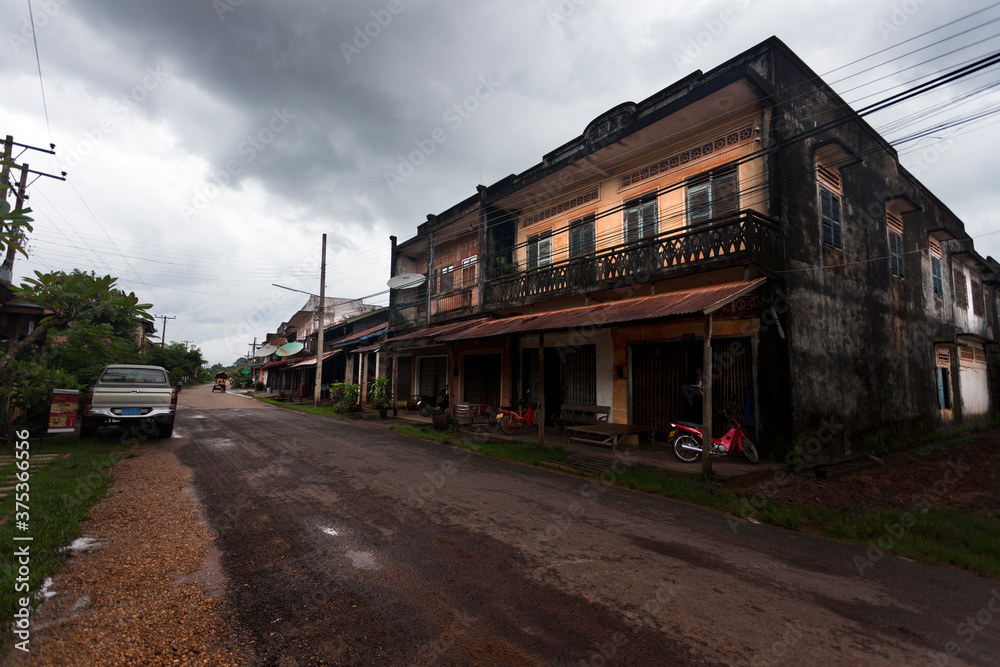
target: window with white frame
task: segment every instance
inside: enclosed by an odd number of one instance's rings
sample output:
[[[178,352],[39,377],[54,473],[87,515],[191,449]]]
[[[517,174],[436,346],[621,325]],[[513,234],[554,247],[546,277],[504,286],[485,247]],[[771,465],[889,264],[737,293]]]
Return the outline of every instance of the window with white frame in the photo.
[[[942,256],[940,243],[937,240],[930,238],[928,250],[930,258],[932,292],[935,297],[940,299],[944,298],[943,279]]]
[[[891,275],[896,278],[903,279],[903,259],[904,255],[903,244],[903,224],[901,216],[887,209],[886,213],[888,234],[890,267]]]
[[[552,247],[551,230],[529,238],[526,250],[526,263],[528,270],[551,265],[552,261]]]
[[[474,255],[461,260],[462,276],[462,287],[467,287],[476,283],[477,259],[477,255]]]
[[[688,225],[693,226],[719,217],[736,213],[739,209],[739,199],[737,173],[735,169],[730,169],[724,172],[697,177],[686,187],[687,213]]]
[[[657,201],[655,195],[631,200],[625,203],[624,214],[624,239],[626,243],[649,237],[656,236],[658,227],[657,210]]]
[[[439,292],[444,292],[451,291],[454,287],[454,265],[447,265],[449,266],[442,267],[439,272]]]

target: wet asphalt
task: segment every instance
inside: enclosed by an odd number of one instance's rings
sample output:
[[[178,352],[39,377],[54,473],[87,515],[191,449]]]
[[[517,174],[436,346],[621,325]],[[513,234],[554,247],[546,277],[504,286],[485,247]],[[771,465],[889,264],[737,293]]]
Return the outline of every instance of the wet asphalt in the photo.
[[[614,488],[612,471],[601,480],[587,480],[549,470],[503,462],[464,450],[403,436],[375,425],[304,415],[198,387],[185,390],[171,448],[194,473],[194,487],[216,537],[232,619],[262,665],[363,664],[642,664],[999,664],[1000,656],[1000,582],[901,559],[872,550],[746,522],[678,502]]]

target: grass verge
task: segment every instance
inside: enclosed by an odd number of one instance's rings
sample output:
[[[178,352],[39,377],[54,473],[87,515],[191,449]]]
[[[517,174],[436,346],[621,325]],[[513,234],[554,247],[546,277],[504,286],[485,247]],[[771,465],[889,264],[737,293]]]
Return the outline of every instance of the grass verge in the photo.
[[[724,489],[714,482],[679,477],[649,466],[637,465],[616,473],[615,483],[623,487],[685,501],[737,516],[797,531],[806,531],[868,547],[867,552],[855,562],[861,576],[887,552],[932,564],[957,567],[1000,580],[1000,521],[983,516],[954,510],[932,510],[920,512],[897,508],[862,509],[844,508],[837,509],[814,505],[780,506],[769,500],[752,504],[748,499]]]
[[[536,443],[489,440],[484,434],[471,434],[453,430],[441,431],[429,428],[406,425],[391,425],[390,429],[405,435],[435,441],[444,444],[459,447],[505,460],[535,465],[544,460],[559,460],[565,458],[566,451],[559,445],[549,448],[542,449]]]
[[[0,501],[0,517],[6,517],[0,529],[0,543],[11,556],[0,561],[0,618],[14,619],[22,598],[30,598],[32,608],[39,602],[38,593],[45,579],[60,569],[67,556],[63,548],[80,535],[79,523],[90,518],[89,511],[105,494],[112,481],[111,467],[127,454],[118,440],[92,438],[79,439],[71,438],[30,440],[29,459],[45,454],[58,454],[50,462],[31,467],[26,497],[17,495],[25,493],[25,487],[18,487],[16,462],[0,467],[0,480],[4,480],[3,486],[16,486],[9,495]],[[13,645],[12,625],[4,624],[0,637],[0,654],[6,653]],[[26,576],[19,559],[13,554],[27,546],[29,557]],[[14,446],[10,442],[3,450],[3,454],[13,454]],[[30,541],[15,541],[14,537],[32,537]],[[25,520],[26,530],[19,522]]]
[[[344,419],[345,415],[335,411],[332,405],[328,405],[314,406],[310,404],[300,403],[293,403],[262,398],[256,398],[260,402],[304,413],[337,418]]]

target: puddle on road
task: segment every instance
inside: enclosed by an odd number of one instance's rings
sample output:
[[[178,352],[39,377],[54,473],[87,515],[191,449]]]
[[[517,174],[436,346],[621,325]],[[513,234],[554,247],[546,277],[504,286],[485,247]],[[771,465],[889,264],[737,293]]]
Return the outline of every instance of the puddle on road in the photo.
[[[204,419],[207,417],[203,415],[192,415],[188,417],[185,418],[194,419]]]
[[[53,580],[49,577],[45,578],[41,588],[36,595],[46,598],[50,598],[55,596],[58,594],[56,592],[51,590],[53,584]]]
[[[232,439],[216,438],[211,439],[206,439],[205,444],[210,447],[220,449],[235,447],[236,443]]]
[[[346,554],[353,566],[359,569],[372,570],[377,569],[373,552],[350,551]]]
[[[338,531],[332,528],[326,527],[322,527],[321,530],[325,533],[332,536],[336,536],[338,535]]]

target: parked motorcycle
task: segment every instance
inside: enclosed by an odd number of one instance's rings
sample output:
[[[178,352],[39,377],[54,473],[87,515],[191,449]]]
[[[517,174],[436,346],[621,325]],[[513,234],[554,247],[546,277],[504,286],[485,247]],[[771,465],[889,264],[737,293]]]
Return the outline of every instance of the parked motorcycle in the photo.
[[[755,446],[745,433],[739,421],[725,410],[721,410],[719,414],[729,420],[730,424],[724,434],[717,438],[713,437],[710,454],[716,456],[737,455],[741,452],[750,463],[758,463],[759,455]],[[675,456],[682,462],[693,462],[699,459],[702,454],[703,425],[678,421],[670,421],[671,427],[670,439]]]
[[[447,388],[443,388],[438,392],[436,396],[422,396],[417,406],[419,412],[422,416],[427,417],[436,412],[443,412],[447,410],[449,403]]]
[[[538,425],[534,415],[534,410],[530,398],[530,390],[517,404],[517,410],[502,408],[498,409],[497,419],[503,432],[508,435],[513,434],[514,430],[520,428],[537,427]]]

